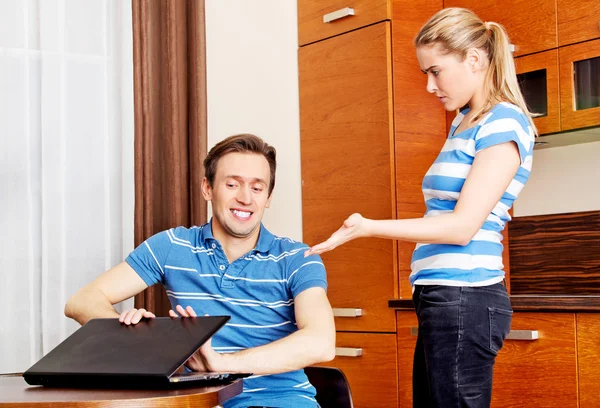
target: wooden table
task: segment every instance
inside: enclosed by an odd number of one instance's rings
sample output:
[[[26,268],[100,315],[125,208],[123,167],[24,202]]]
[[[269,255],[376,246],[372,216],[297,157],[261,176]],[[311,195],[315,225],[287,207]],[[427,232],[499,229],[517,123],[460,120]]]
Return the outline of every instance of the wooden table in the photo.
[[[242,392],[242,380],[237,380],[228,384],[215,386],[194,388],[184,388],[173,390],[119,390],[48,388],[28,385],[22,377],[0,377],[0,407],[62,407],[74,408],[79,407],[137,407],[186,407],[213,408]]]

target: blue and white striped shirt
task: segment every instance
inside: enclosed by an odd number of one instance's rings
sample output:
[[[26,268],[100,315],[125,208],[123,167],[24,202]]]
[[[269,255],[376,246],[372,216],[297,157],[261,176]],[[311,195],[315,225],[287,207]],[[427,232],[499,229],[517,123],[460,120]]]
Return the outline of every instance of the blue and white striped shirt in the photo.
[[[468,245],[464,246],[444,244],[417,244],[412,259],[410,281],[412,285],[485,286],[500,282],[504,279],[502,256],[503,247],[501,233],[510,219],[509,210],[528,180],[531,171],[534,136],[532,129],[521,109],[512,104],[503,102],[498,104],[476,125],[457,134],[453,134],[469,109],[459,113],[452,123],[448,138],[439,155],[425,176],[422,185],[427,210],[424,217],[435,216],[453,211],[477,153],[486,148],[511,141],[516,143],[520,156],[521,164],[514,178],[479,230]]]
[[[234,352],[267,344],[287,336],[297,330],[294,312],[294,298],[307,288],[318,287],[327,288],[325,268],[319,256],[304,257],[307,246],[289,239],[273,236],[262,224],[256,248],[229,264],[221,245],[212,235],[211,222],[200,227],[170,229],[152,236],[133,251],[126,260],[148,285],[162,283],[165,287],[173,309],[179,304],[184,307],[191,305],[198,314],[221,315],[231,315],[230,321],[213,336],[212,345],[215,350],[222,353]],[[315,390],[302,370],[274,375],[252,376],[244,380],[244,392],[224,404],[226,408],[254,406],[302,407],[316,407]]]

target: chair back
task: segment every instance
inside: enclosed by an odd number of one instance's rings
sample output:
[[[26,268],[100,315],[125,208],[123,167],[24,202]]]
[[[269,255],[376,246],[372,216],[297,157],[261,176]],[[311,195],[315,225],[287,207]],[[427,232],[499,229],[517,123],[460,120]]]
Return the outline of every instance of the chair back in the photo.
[[[352,396],[349,384],[345,375],[340,369],[332,367],[311,367],[304,368],[304,370],[310,382],[316,388],[316,400],[322,408],[353,408]]]

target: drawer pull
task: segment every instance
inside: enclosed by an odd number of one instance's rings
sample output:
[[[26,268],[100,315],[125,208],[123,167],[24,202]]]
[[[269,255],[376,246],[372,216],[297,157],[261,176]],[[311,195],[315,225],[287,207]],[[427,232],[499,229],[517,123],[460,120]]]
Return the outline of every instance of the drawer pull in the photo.
[[[358,357],[362,356],[362,348],[352,348],[336,347],[335,350],[335,355],[341,357]]]
[[[329,23],[334,21],[340,19],[350,16],[352,16],[355,14],[354,9],[349,7],[345,7],[345,8],[326,14],[323,17],[323,22],[325,23]]]
[[[511,330],[505,339],[510,340],[525,340],[527,341],[536,340],[539,338],[537,330]]]
[[[511,330],[505,339],[510,340],[536,340],[539,338],[539,334],[537,330]],[[418,327],[410,327],[411,336],[418,336]]]
[[[358,317],[362,316],[362,309],[358,308],[333,308],[333,315],[336,317]]]
[[[509,43],[509,51],[512,53],[514,53],[516,49],[516,46],[515,45],[511,43],[510,45]]]

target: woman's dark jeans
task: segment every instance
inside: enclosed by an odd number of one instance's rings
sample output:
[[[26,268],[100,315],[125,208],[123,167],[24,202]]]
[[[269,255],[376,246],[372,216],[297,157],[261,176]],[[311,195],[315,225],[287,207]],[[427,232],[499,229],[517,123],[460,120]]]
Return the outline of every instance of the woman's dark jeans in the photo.
[[[503,345],[504,340],[510,329],[512,317],[512,309],[506,289],[502,283],[482,287],[420,286],[416,285],[413,299],[419,323],[418,335],[414,358],[413,377],[413,408],[489,408],[491,401],[493,369],[496,355]]]

